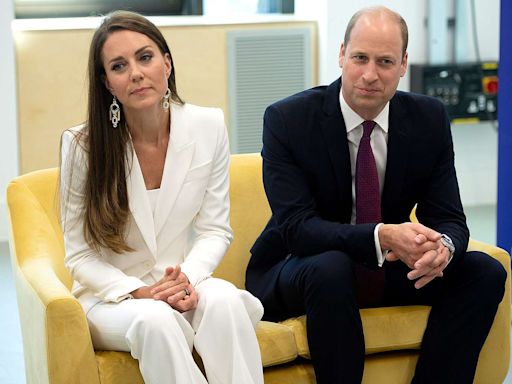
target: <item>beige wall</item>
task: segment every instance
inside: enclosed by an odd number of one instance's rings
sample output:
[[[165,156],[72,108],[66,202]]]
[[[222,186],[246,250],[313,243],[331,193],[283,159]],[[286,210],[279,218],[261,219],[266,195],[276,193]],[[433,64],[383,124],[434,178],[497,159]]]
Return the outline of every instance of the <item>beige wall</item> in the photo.
[[[81,123],[85,119],[86,105],[86,68],[89,45],[93,30],[58,30],[56,31],[15,31],[15,43],[17,64],[20,164],[21,173],[58,165],[58,150],[60,134],[67,128]],[[226,32],[233,30],[277,28],[307,28],[311,30],[312,42],[312,74],[313,84],[317,84],[317,69],[316,26],[314,22],[285,22],[242,25],[186,26],[160,27],[168,42],[175,62],[178,90],[185,100],[192,103],[207,106],[218,106],[224,110],[226,121],[229,121],[228,98]]]

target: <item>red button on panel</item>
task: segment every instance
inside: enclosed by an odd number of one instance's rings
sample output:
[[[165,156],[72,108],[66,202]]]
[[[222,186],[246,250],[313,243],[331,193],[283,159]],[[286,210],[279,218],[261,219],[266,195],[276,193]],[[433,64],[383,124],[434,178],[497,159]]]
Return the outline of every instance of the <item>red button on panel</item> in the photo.
[[[488,95],[496,95],[498,91],[498,77],[496,76],[486,76],[482,78],[482,80],[483,92]]]

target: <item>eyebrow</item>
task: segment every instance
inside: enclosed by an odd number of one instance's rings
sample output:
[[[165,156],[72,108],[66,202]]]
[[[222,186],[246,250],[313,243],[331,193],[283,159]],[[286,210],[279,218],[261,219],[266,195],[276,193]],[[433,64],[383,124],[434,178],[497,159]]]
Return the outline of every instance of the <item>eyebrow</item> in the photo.
[[[136,55],[148,48],[152,48],[151,47],[150,45],[145,45],[147,46],[144,46],[135,51],[135,55]],[[110,60],[109,60],[108,64],[112,64],[110,63],[120,60],[124,58],[123,56],[119,56],[114,58]]]

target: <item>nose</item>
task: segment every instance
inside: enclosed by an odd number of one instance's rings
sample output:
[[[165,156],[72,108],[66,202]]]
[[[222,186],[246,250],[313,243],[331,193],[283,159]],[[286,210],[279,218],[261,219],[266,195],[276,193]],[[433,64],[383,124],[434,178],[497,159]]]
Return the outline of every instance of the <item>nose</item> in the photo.
[[[373,61],[369,61],[365,67],[364,73],[363,74],[363,78],[367,83],[371,83],[377,80],[378,78],[377,68],[375,63]]]
[[[141,81],[144,77],[144,75],[142,71],[137,64],[132,64],[131,69],[132,67],[132,70],[130,76],[132,81],[135,82]]]

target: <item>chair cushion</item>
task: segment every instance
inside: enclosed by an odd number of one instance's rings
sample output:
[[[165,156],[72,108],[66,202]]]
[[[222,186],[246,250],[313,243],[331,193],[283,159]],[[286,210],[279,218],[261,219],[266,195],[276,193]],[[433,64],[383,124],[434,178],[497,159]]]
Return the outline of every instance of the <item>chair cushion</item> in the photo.
[[[101,384],[119,383],[132,384],[144,384],[139,368],[138,361],[132,358],[131,354],[126,352],[106,351],[95,351],[98,369]]]
[[[261,351],[263,366],[268,367],[281,364],[295,360],[298,355],[293,331],[290,327],[276,323],[263,321],[258,324],[256,332]],[[95,351],[100,379],[101,384],[115,383],[138,384],[143,384],[143,380],[140,374],[138,363],[129,353],[112,351]]]
[[[267,367],[293,361],[298,355],[295,337],[292,329],[282,324],[264,321],[261,321],[258,325],[256,331],[257,336],[261,352],[263,366]]]
[[[389,307],[362,309],[360,310],[363,326],[363,331],[365,336],[366,354],[371,354],[388,351],[411,349],[419,349],[430,310],[429,306],[405,306],[403,307]],[[299,356],[310,359],[309,350],[306,333],[306,320],[305,316],[295,318],[288,319],[279,324],[285,325],[291,328],[295,336]]]

